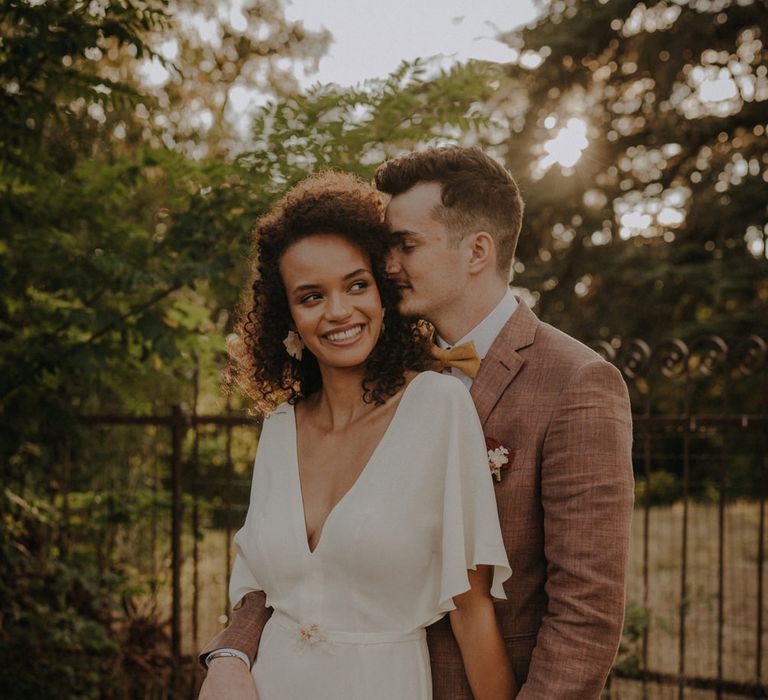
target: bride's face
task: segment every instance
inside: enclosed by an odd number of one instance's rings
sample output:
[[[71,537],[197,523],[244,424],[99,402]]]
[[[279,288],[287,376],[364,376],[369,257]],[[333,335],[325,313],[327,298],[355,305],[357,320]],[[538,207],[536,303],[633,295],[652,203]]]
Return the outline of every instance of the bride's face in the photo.
[[[305,345],[316,357],[321,366],[345,368],[362,365],[368,358],[377,342],[382,326],[383,310],[378,290],[372,273],[370,260],[364,252],[341,236],[330,234],[309,236],[291,245],[280,258],[279,266],[294,324]]]

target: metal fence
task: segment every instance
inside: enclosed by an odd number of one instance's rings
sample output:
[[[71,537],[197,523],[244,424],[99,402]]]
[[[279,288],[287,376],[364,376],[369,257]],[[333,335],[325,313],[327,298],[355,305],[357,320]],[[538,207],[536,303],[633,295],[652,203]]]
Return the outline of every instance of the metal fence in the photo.
[[[652,348],[640,339],[621,344],[597,343],[592,346],[621,369],[631,393],[635,431],[636,515],[628,598],[630,602],[623,652],[631,652],[623,660],[621,654],[613,676],[640,680],[640,688],[624,692],[624,697],[667,697],[688,698],[767,697],[762,664],[765,645],[765,504],[767,476],[766,447],[768,432],[768,378],[765,340],[755,335],[731,346],[720,337],[706,336],[687,343],[676,339]]]
[[[622,370],[633,404],[637,493],[625,636],[605,695],[618,699],[768,697],[763,659],[766,642],[764,592],[768,414],[768,343],[754,335],[730,346],[724,339],[711,336],[688,342],[673,340],[653,348],[641,340],[592,343],[592,347]],[[93,489],[113,478],[111,488],[129,502],[147,492],[144,515],[134,520],[123,548],[112,547],[110,556],[141,557],[140,569],[152,577],[156,602],[170,610],[167,656],[170,660],[170,688],[151,697],[193,697],[200,677],[195,665],[196,651],[227,622],[226,589],[230,571],[232,533],[242,522],[247,504],[250,470],[258,433],[257,421],[240,415],[201,415],[174,406],[167,415],[141,416],[83,416],[90,447],[71,462],[61,484],[66,528],[77,507],[70,503],[78,486],[78,461],[125,460],[112,476],[84,477]],[[127,478],[125,473],[140,473],[139,478]]]

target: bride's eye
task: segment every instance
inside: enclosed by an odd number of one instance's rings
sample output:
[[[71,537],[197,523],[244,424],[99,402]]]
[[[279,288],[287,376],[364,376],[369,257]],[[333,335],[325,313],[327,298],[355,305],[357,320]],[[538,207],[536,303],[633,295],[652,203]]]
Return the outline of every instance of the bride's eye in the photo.
[[[310,303],[319,300],[322,296],[318,293],[311,293],[301,297],[300,302],[301,304]]]
[[[363,291],[369,287],[369,282],[362,280],[360,280],[353,283],[350,287],[350,291]]]

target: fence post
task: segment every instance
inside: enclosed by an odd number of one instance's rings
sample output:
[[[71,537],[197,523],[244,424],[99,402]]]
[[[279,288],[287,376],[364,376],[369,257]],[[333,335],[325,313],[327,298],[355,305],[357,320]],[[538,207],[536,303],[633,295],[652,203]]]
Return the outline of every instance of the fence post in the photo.
[[[226,575],[224,589],[224,614],[231,622],[231,616],[229,600],[229,581],[231,577],[232,556],[232,497],[234,473],[234,466],[232,454],[233,428],[232,424],[229,420],[226,425],[226,445],[225,449],[226,471],[226,482],[224,496],[226,539],[225,548],[225,561]],[[227,419],[231,418],[231,399],[227,395],[226,412]]]
[[[196,359],[196,366],[193,377],[193,394],[192,413],[193,437],[193,451],[191,465],[192,506],[193,564],[193,591],[192,614],[192,637],[194,649],[199,649],[199,628],[198,624],[199,606],[199,519],[198,479],[199,481],[199,427],[197,421],[197,407],[199,396],[199,359]]]
[[[756,558],[757,570],[757,613],[755,674],[758,687],[762,686],[763,664],[763,633],[765,538],[766,504],[766,484],[768,480],[768,441],[765,431],[762,431],[759,437],[760,452],[758,457],[759,461],[758,473],[763,477],[759,480],[759,518],[758,549]],[[762,398],[760,409],[764,415],[768,413],[768,372],[765,367],[766,345],[761,339],[756,339],[756,344],[762,352]]]
[[[172,694],[175,699],[180,698],[181,676],[181,583],[182,549],[181,543],[183,508],[182,495],[182,445],[185,428],[185,423],[181,408],[177,405],[173,405],[171,409],[172,465],[172,606],[171,637],[172,673]]]

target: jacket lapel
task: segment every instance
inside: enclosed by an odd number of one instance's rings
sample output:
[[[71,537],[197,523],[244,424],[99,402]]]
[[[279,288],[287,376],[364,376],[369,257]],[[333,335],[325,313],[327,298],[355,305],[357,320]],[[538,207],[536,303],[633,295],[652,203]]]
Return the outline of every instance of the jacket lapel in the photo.
[[[472,385],[470,392],[478,412],[482,424],[484,425],[489,415],[503,393],[516,376],[526,361],[517,351],[529,346],[533,343],[539,321],[523,300],[518,299],[518,306],[495,340],[481,364],[479,372]]]

